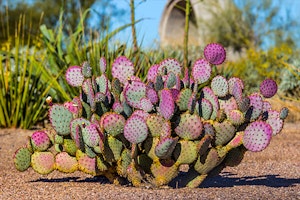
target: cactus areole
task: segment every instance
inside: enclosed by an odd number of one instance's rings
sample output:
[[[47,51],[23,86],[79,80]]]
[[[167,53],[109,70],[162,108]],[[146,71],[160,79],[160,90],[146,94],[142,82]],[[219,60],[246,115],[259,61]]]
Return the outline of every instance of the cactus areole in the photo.
[[[104,56],[100,59],[99,66],[101,74],[96,76],[89,63],[85,62],[80,66],[72,66],[67,69],[65,77],[69,85],[79,89],[80,95],[69,102],[62,104],[49,103],[49,117],[52,129],[35,131],[28,139],[25,145],[17,149],[13,158],[16,169],[22,172],[31,167],[39,174],[48,174],[55,170],[65,173],[71,173],[78,170],[94,176],[99,175],[105,176],[113,183],[121,184],[120,180],[125,180],[133,185],[138,187],[145,184],[150,184],[156,187],[169,184],[179,173],[181,165],[188,165],[191,176],[187,175],[186,187],[198,187],[207,176],[227,166],[234,166],[239,163],[246,151],[258,152],[264,150],[270,143],[272,138],[282,131],[284,121],[288,114],[288,110],[284,108],[280,111],[272,110],[272,105],[265,99],[273,97],[277,90],[277,84],[272,79],[266,79],[261,85],[259,91],[249,95],[244,94],[244,82],[237,77],[226,78],[220,74],[212,73],[212,68],[223,63],[226,57],[225,49],[219,43],[208,44],[204,51],[204,55],[198,59],[191,65],[190,74],[182,74],[181,64],[176,59],[168,59],[150,67],[146,82],[134,75],[135,71],[133,63],[124,56],[117,58],[111,66],[107,66]],[[112,80],[106,78],[112,76]],[[112,75],[106,74],[111,71]]]

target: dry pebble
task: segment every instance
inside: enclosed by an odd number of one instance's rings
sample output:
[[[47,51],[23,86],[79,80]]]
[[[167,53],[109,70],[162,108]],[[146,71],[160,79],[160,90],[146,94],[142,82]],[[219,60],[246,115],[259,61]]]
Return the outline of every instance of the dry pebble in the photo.
[[[300,200],[300,123],[287,123],[282,133],[273,138],[270,145],[264,151],[256,153],[247,152],[244,159],[241,164],[236,167],[226,167],[219,176],[208,178],[199,188],[192,189],[188,188],[173,188],[167,187],[155,189],[151,188],[135,188],[131,186],[116,186],[107,182],[103,177],[93,177],[80,172],[76,172],[71,174],[63,174],[58,172],[54,172],[46,176],[37,174],[31,169],[21,173],[14,168],[13,159],[13,155],[17,148],[24,144],[26,137],[32,134],[33,131],[14,129],[0,129],[0,200],[26,199],[54,199],[58,200],[79,199],[112,199],[116,200],[135,199],[149,199],[153,200],[160,199],[204,199],[208,200],[213,199],[228,199],[232,200],[236,199],[251,200],[255,199],[290,200]]]

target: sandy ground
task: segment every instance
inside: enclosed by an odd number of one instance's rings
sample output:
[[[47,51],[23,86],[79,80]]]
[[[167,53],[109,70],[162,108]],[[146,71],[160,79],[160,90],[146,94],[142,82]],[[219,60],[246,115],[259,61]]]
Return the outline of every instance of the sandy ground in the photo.
[[[26,136],[31,134],[32,131],[13,129],[0,129],[0,199],[66,199],[152,199],[243,199],[271,199],[275,200],[290,199],[300,199],[300,123],[286,123],[283,132],[272,140],[270,146],[262,152],[256,153],[247,152],[243,161],[239,166],[232,168],[225,168],[220,175],[206,180],[200,187],[195,189],[183,188],[164,188],[158,189],[136,188],[129,186],[117,186],[110,184],[102,177],[94,177],[78,172],[71,174],[65,174],[54,172],[46,176],[39,175],[30,169],[22,173],[17,171],[14,167],[12,156],[17,148],[24,144]]]

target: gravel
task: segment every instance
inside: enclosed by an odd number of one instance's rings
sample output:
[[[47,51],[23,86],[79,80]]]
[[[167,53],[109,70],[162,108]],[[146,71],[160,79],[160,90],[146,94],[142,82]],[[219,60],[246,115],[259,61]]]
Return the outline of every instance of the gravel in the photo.
[[[12,157],[16,149],[24,144],[26,137],[32,134],[33,131],[14,129],[0,129],[0,199],[10,200],[11,199],[65,199],[142,199],[223,199],[271,199],[275,200],[290,199],[300,199],[300,135],[299,131],[300,127],[300,123],[287,123],[282,133],[278,135],[272,140],[270,145],[266,150],[257,153],[247,152],[244,159],[240,165],[232,168],[230,167],[225,168],[220,175],[208,179],[198,188],[193,189],[187,188],[173,188],[169,187],[159,188],[136,188],[129,186],[116,186],[107,182],[103,177],[94,177],[78,172],[70,174],[63,174],[58,172],[54,172],[46,176],[37,174],[31,169],[21,173],[15,170]]]

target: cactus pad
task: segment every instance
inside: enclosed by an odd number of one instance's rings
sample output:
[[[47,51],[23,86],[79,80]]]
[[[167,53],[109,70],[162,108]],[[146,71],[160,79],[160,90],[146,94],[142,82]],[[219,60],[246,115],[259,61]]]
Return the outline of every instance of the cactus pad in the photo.
[[[14,162],[16,169],[22,172],[26,170],[30,167],[31,163],[31,155],[32,155],[28,148],[24,147],[21,147],[15,152],[14,157]]]
[[[156,80],[157,74],[158,76],[158,70],[159,66],[160,65],[156,64],[152,66],[151,66],[148,71],[147,76],[148,83],[149,82],[153,82],[153,84]]]
[[[126,84],[128,79],[129,78],[134,75],[134,68],[133,64],[129,59],[124,56],[120,56],[113,62],[112,67],[112,76],[115,78],[119,79],[121,83]]]
[[[237,110],[231,110],[227,116],[229,121],[234,125],[237,126],[242,124],[243,122],[244,124],[245,119],[244,115],[241,111]]]
[[[96,124],[89,124],[82,128],[82,136],[84,143],[88,145],[89,147],[93,147],[98,145],[100,140],[100,134],[99,132]]]
[[[161,132],[162,127],[165,122],[164,118],[160,115],[155,114],[151,114],[146,120],[146,123],[152,136],[155,137],[159,137]]]
[[[244,131],[243,144],[247,149],[254,152],[261,151],[266,148],[269,144],[272,136],[272,127],[268,124],[262,121],[255,121],[248,125]]]
[[[262,112],[263,106],[263,101],[261,97],[258,93],[254,93],[249,96],[250,101],[250,105],[252,109],[247,111],[250,111],[250,120],[255,120],[259,117]]]
[[[161,75],[166,75],[164,71],[165,69],[167,72],[167,74],[171,72],[175,74],[176,75],[180,75],[181,73],[181,66],[179,62],[175,59],[166,59],[161,62],[160,63],[158,69],[158,73]]]
[[[113,136],[117,136],[119,134],[123,132],[125,123],[125,118],[121,115],[116,113],[110,112],[106,112],[101,118],[100,122],[100,126],[109,134]]]
[[[73,86],[74,87],[78,87],[82,86],[83,80],[84,82],[84,77],[82,73],[82,70],[80,66],[71,66],[73,67],[69,67],[66,72],[66,79],[69,85]]]
[[[194,141],[180,140],[177,145],[174,151],[174,155],[176,162],[178,165],[185,164],[190,164],[194,162],[197,158],[198,154],[197,147],[196,143]]]
[[[210,79],[211,75],[211,67],[207,60],[203,59],[198,59],[194,64],[192,70],[192,75],[196,83],[200,84],[204,83]]]
[[[228,142],[233,138],[236,131],[235,127],[227,120],[225,120],[225,121],[221,123],[217,122],[216,121],[213,125],[216,131],[216,134],[215,143],[217,146],[226,144]]]
[[[226,52],[224,48],[221,44],[215,43],[210,43],[212,44],[208,44],[204,49],[204,55],[205,59],[207,59],[211,64],[218,65],[222,64],[225,61],[226,57]]]
[[[47,150],[50,146],[50,140],[47,134],[43,131],[36,131],[32,134],[31,139],[31,143],[34,150],[39,151],[43,151]]]
[[[160,140],[155,149],[155,152],[156,156],[162,159],[165,159],[170,158],[171,155],[177,143],[178,139],[179,138],[174,138],[167,137],[160,139]]]
[[[211,84],[211,88],[216,96],[221,97],[225,97],[228,93],[228,84],[226,78],[225,78],[221,76],[217,76],[213,78]]]
[[[181,90],[178,96],[177,95],[177,99],[176,102],[178,106],[181,111],[186,111],[188,108],[189,99],[191,98],[192,94],[192,90],[188,88],[184,88],[186,89]]]
[[[280,116],[279,114],[280,119],[284,120],[285,119],[287,118],[289,112],[288,108],[284,107],[280,110]]]
[[[101,57],[99,61],[99,65],[101,73],[103,74],[107,71],[106,70],[107,65],[105,57]]]
[[[56,104],[50,107],[49,114],[50,121],[53,127],[58,134],[62,135],[66,135],[70,134],[70,123],[73,117],[72,118],[72,113],[66,108],[62,105]]]
[[[130,142],[134,144],[137,144],[143,142],[147,137],[148,133],[148,129],[147,125],[145,121],[142,117],[135,115],[134,115],[127,119],[127,120],[124,127],[124,135],[126,139]]]
[[[213,109],[211,116],[212,121],[213,120],[216,119],[217,115],[217,113],[220,107],[219,102],[217,97],[209,87],[204,87],[202,90],[202,94],[205,99],[209,100],[212,105]]]
[[[55,168],[55,162],[54,155],[50,152],[34,152],[31,157],[31,163],[32,167],[37,173],[42,174],[48,174],[52,172]]]
[[[147,88],[146,93],[147,98],[149,98],[152,104],[156,104],[159,100],[157,93],[154,89],[150,88]]]
[[[201,121],[200,117],[196,115],[192,115],[188,113],[185,113],[181,115],[179,124],[175,129],[176,134],[179,136],[184,139],[191,140],[198,138],[201,135],[203,126]]]
[[[68,153],[64,152],[60,152],[62,153],[58,153],[55,157],[55,165],[57,170],[64,173],[72,173],[78,170],[78,164],[76,158],[71,156]]]
[[[207,99],[203,98],[202,100],[201,98],[201,102],[199,108],[199,113],[202,118],[206,120],[209,120],[211,116],[213,109],[212,104]]]
[[[169,119],[173,116],[175,108],[175,105],[171,91],[168,89],[163,89],[161,92],[161,94],[159,106],[159,111],[161,114],[165,119]]]
[[[78,162],[78,167],[82,172],[96,176],[96,158],[91,158],[86,154],[79,150],[77,150],[76,154],[76,158]]]
[[[277,92],[278,87],[275,81],[271,79],[267,78],[269,79],[265,79],[260,85],[260,93],[266,98],[270,98],[274,96]]]
[[[268,119],[266,121],[272,128],[272,135],[276,135],[276,134],[280,133],[283,127],[283,121],[280,117],[280,113],[279,112],[274,110],[270,110],[269,112],[268,110]]]
[[[124,91],[124,96],[128,105],[129,105],[135,108],[140,108],[140,102],[143,97],[146,97],[146,86],[143,82],[137,81],[131,81],[131,83],[127,84],[127,85]]]
[[[82,68],[82,73],[85,78],[90,78],[92,75],[92,68],[89,63],[90,62],[84,61],[86,62],[83,62],[81,66]]]

